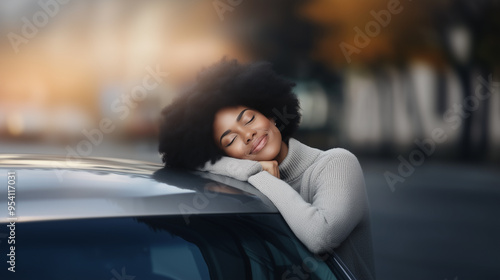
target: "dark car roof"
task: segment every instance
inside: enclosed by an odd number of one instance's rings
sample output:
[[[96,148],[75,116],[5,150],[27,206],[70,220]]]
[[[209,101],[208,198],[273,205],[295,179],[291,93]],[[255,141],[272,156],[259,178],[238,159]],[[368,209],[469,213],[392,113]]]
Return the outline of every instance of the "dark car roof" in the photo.
[[[257,213],[278,213],[277,209],[263,194],[249,184],[227,177],[201,172],[163,168],[161,164],[114,158],[96,158],[72,159],[59,156],[35,155],[0,155],[0,177],[2,182],[7,182],[7,172],[11,171],[15,172],[15,209],[18,222],[27,221],[82,218],[105,217],[171,215],[183,215],[187,218],[194,214]],[[4,206],[8,197],[6,188],[2,187],[0,201]],[[8,217],[6,211],[0,215],[0,222],[6,222]]]

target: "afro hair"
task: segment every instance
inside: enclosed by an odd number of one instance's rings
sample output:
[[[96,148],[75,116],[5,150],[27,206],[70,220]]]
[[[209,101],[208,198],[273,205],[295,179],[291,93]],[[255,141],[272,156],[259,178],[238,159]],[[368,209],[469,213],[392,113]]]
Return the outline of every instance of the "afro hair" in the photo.
[[[222,108],[237,106],[244,106],[258,111],[269,118],[273,118],[282,135],[282,140],[287,141],[297,129],[301,118],[298,98],[292,91],[294,83],[280,76],[273,71],[270,62],[257,62],[244,65],[234,59],[230,60],[223,58],[222,60],[198,73],[196,83],[162,110],[159,133],[159,151],[166,166],[194,169],[201,167],[209,160],[213,163],[226,154],[215,145],[213,138],[213,123],[215,114]]]

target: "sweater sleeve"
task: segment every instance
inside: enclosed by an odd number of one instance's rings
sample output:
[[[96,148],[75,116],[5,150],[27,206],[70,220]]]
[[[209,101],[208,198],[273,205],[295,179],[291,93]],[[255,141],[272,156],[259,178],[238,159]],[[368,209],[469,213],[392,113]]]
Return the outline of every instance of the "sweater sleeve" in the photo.
[[[237,179],[241,181],[248,181],[249,177],[263,170],[260,163],[256,161],[238,159],[230,157],[225,156],[213,164],[209,161],[205,163],[203,167],[198,170],[203,171],[207,171],[211,173],[227,176]]]
[[[321,253],[339,246],[348,236],[363,217],[366,197],[363,174],[359,163],[353,154],[343,149],[335,149],[336,151],[323,166],[325,167],[318,172],[314,181],[309,182],[312,193],[312,199],[310,203],[306,201],[289,185],[285,182],[264,171],[250,177],[249,182],[267,196],[276,206],[294,233],[308,248],[312,253]]]

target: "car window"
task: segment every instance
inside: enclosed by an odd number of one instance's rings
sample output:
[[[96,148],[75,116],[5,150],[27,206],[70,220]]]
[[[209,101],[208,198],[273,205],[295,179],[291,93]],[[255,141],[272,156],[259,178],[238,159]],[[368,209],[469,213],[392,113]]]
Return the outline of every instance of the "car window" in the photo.
[[[310,279],[333,280],[345,278],[337,278],[327,264],[321,260],[314,257],[293,234],[287,224],[279,214],[244,214],[236,215],[194,215],[190,217],[190,223],[188,227],[181,225],[177,228],[172,228],[173,223],[167,224],[161,219],[154,218],[140,219],[155,229],[161,229],[175,232],[203,248],[202,251],[211,256],[217,256],[219,251],[226,252],[222,256],[229,256],[229,259],[215,257],[216,263],[209,265],[209,270],[231,272],[226,274],[218,274],[216,279]],[[227,270],[234,258],[239,258],[244,262],[245,268],[233,272]],[[203,234],[193,234],[194,232]]]
[[[187,224],[186,217],[176,216],[165,216],[134,218],[109,218],[20,223],[16,224],[16,272],[11,279],[137,279],[297,279],[337,279],[325,263],[314,259],[312,255],[291,233],[279,214],[233,214],[229,215],[191,215]]]
[[[333,280],[338,279],[327,264],[307,250],[305,246],[295,237],[282,217],[277,215],[255,214],[244,218],[243,227],[243,231],[248,233],[245,235],[247,239],[252,231],[256,234],[267,249],[273,262],[272,266],[274,271],[272,279],[310,279]]]
[[[16,223],[16,272],[11,274],[8,279],[108,279],[120,280],[143,279],[210,279],[207,265],[198,247],[178,236],[164,232],[156,232],[131,218],[113,219],[89,219],[64,221]]]

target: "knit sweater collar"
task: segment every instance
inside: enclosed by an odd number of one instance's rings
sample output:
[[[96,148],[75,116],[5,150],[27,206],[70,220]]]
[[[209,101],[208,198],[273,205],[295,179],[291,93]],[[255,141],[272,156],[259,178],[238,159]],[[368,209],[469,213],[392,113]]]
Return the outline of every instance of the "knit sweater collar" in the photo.
[[[318,149],[313,148],[306,145],[293,138],[290,138],[288,144],[288,153],[284,160],[280,163],[279,167],[280,175],[281,179],[287,182],[293,181],[304,173],[315,161],[322,151]]]

